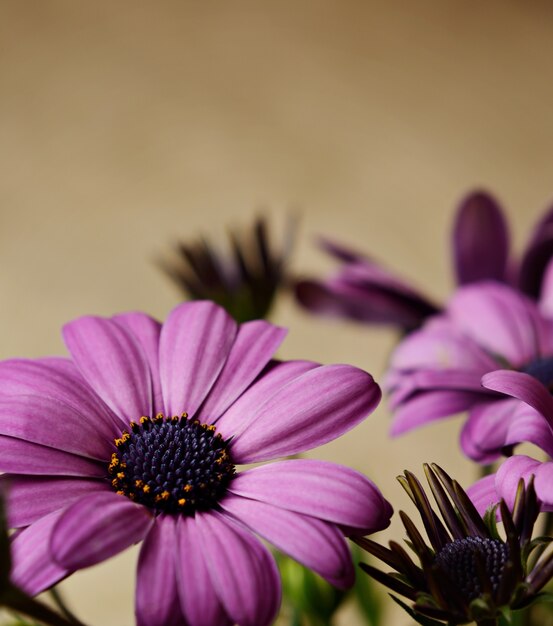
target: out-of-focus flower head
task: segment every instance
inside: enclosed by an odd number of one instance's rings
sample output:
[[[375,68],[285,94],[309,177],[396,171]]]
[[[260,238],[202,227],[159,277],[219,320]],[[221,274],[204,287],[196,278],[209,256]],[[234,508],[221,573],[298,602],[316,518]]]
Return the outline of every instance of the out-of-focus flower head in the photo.
[[[541,414],[541,408],[535,399],[549,396],[553,385],[553,321],[540,312],[536,302],[507,285],[491,282],[480,282],[460,288],[451,299],[443,314],[433,317],[419,330],[412,333],[401,342],[392,355],[387,381],[393,415],[392,434],[397,435],[427,423],[468,410],[468,416],[461,434],[462,449],[470,458],[483,463],[491,462],[502,453],[510,454],[516,444],[526,441],[535,443],[553,457],[553,442],[549,426]]]
[[[232,231],[229,235],[229,248],[218,247],[205,238],[181,242],[176,245],[172,260],[163,260],[159,263],[165,272],[180,288],[188,299],[198,300],[212,300],[224,308],[238,322],[267,318],[277,293],[285,284],[287,265],[293,242],[296,225],[295,220],[289,219],[282,244],[278,250],[271,243],[266,219],[258,217],[250,227],[238,233]]]
[[[237,466],[281,459],[329,442],[359,423],[377,406],[382,393],[368,373],[347,365],[322,366],[310,361],[276,361],[271,359],[285,336],[285,330],[261,320],[238,324],[220,307],[210,301],[179,304],[163,325],[143,313],[122,314],[113,318],[83,317],[64,326],[64,339],[72,357],[0,362],[0,467],[10,485],[8,506],[10,526],[19,529],[12,542],[13,581],[32,596],[79,569],[93,565],[142,540],[137,572],[136,609],[138,626],[226,626],[265,626],[272,622],[280,604],[281,586],[275,562],[259,536],[341,588],[353,584],[354,570],[344,534],[373,532],[387,526],[393,510],[375,485],[360,473],[343,466],[311,459],[280,460],[240,471]]]
[[[369,257],[326,240],[321,241],[322,248],[342,263],[338,272],[324,280],[312,279],[299,281],[296,286],[297,300],[306,308],[314,313],[355,320],[371,324],[385,324],[394,326],[404,332],[410,332],[421,325],[430,316],[436,313],[440,306],[405,279],[397,276]],[[539,299],[546,267],[553,254],[553,209],[549,210],[537,225],[520,259],[510,258],[508,225],[500,205],[489,193],[477,191],[469,194],[460,204],[454,222],[452,237],[453,266],[457,285],[464,285],[484,280],[493,280],[510,284],[534,299]]]
[[[534,601],[553,573],[549,556],[540,554],[549,540],[532,539],[533,527],[539,513],[539,507],[532,481],[525,486],[523,481],[519,482],[511,511],[503,500],[482,518],[461,486],[437,466],[425,466],[425,472],[437,509],[433,507],[421,484],[413,474],[406,472],[399,480],[418,510],[428,539],[427,543],[412,520],[405,513],[399,512],[407,534],[407,543],[417,558],[416,562],[401,545],[391,540],[387,548],[369,539],[354,539],[358,544],[394,570],[391,574],[383,572],[373,566],[362,563],[361,567],[393,592],[407,599],[411,606],[398,601],[417,622],[430,626],[434,624],[465,624],[474,621],[478,624],[495,624],[498,617],[509,617],[511,611],[524,608]],[[499,510],[503,531],[499,533],[496,508]]]

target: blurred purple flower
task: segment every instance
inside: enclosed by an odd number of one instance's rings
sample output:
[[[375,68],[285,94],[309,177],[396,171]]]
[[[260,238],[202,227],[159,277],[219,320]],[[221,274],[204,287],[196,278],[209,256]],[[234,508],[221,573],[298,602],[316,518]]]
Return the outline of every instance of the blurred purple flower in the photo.
[[[297,300],[311,312],[370,323],[391,325],[409,333],[420,325],[441,308],[425,294],[418,291],[410,282],[382,268],[379,263],[364,255],[323,239],[320,246],[342,263],[337,273],[324,280],[311,279],[299,281],[296,287]],[[546,266],[553,255],[553,209],[549,210],[535,228],[520,260],[509,259],[509,236],[507,222],[499,203],[488,193],[478,191],[470,194],[460,203],[454,222],[452,237],[453,264],[457,283],[463,285],[485,280],[494,280],[511,284],[534,299],[539,299]]]
[[[392,509],[372,482],[349,468],[317,460],[285,460],[237,472],[234,465],[260,462],[298,453],[328,442],[360,422],[380,402],[380,389],[369,374],[348,365],[321,366],[308,361],[271,361],[286,331],[261,320],[238,325],[223,309],[208,301],[178,305],[163,325],[142,313],[129,313],[112,318],[82,317],[64,327],[64,339],[72,357],[0,362],[0,470],[8,473],[10,526],[20,529],[13,540],[13,581],[34,595],[75,571],[102,561],[143,540],[138,563],[136,609],[138,626],[213,625],[263,626],[272,622],[280,602],[280,582],[273,558],[257,534],[339,587],[353,582],[353,567],[343,533],[375,531],[388,526]]]
[[[461,434],[461,447],[469,457],[480,462],[491,462],[502,452],[510,452],[513,446],[525,440],[538,445],[551,456],[553,452],[553,441],[548,423],[542,417],[544,402],[553,403],[549,390],[553,388],[553,322],[540,312],[536,303],[508,286],[497,283],[483,282],[460,288],[450,301],[444,313],[429,320],[424,327],[405,338],[393,353],[387,382],[391,395],[391,405],[395,413],[391,433],[397,435],[432,421],[466,411],[470,412]]]

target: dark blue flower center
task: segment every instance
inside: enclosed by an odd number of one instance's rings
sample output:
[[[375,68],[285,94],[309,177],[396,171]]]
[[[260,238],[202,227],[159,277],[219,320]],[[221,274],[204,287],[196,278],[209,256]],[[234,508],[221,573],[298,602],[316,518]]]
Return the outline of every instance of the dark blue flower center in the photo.
[[[499,540],[477,537],[468,537],[450,542],[436,555],[434,563],[440,571],[447,575],[459,590],[468,603],[482,595],[484,588],[480,572],[484,571],[490,582],[494,593],[498,590],[505,564],[509,556],[509,549],[507,544]]]
[[[236,471],[229,453],[228,444],[212,425],[202,424],[198,421],[189,419],[187,415],[165,418],[161,413],[154,418],[142,417],[138,423],[131,422],[130,432],[123,431],[121,438],[114,440],[118,451],[113,453],[108,469],[112,486],[118,493],[158,511],[192,515],[198,510],[208,510],[214,508],[225,492]]]
[[[553,391],[553,357],[542,358],[536,359],[525,366],[522,371],[532,376],[546,386],[549,390]]]

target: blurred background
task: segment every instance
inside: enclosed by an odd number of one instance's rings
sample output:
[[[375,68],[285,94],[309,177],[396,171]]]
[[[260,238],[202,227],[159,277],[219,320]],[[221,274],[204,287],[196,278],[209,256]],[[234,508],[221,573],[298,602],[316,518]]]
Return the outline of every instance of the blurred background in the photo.
[[[461,196],[477,186],[491,190],[506,205],[518,249],[553,196],[553,80],[553,6],[550,2],[502,0],[420,0],[416,3],[339,0],[282,0],[278,2],[144,1],[1,0],[0,11],[0,358],[64,354],[59,329],[64,322],[87,313],[107,315],[138,308],[163,319],[181,296],[155,264],[177,240],[204,235],[223,239],[228,226],[247,226],[257,213],[268,215],[277,238],[290,211],[302,216],[291,269],[300,274],[322,274],[331,266],[314,245],[314,235],[325,234],[366,251],[412,279],[438,300],[446,297],[452,285],[449,240],[452,213]],[[392,441],[387,439],[389,414],[384,403],[361,427],[312,455],[352,465],[371,476],[397,508],[411,509],[394,477],[406,467],[419,472],[422,461],[437,461],[468,484],[475,478],[475,468],[461,457],[457,447],[458,421],[447,421]],[[354,363],[381,378],[396,335],[391,331],[311,318],[286,297],[275,308],[272,320],[291,329],[280,357]],[[71,604],[89,625],[131,626],[136,549],[72,577],[61,586]],[[339,623],[355,626],[355,617],[346,606]],[[393,624],[409,624],[409,619],[396,613]]]

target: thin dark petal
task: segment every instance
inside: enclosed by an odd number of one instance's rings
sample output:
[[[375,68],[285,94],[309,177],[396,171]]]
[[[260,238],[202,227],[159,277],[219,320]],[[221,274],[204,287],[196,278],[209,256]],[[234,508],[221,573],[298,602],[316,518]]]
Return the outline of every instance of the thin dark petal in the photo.
[[[537,299],[540,294],[542,282],[547,265],[553,256],[553,208],[550,208],[545,214],[537,225],[527,246],[521,261],[518,278],[519,288],[524,292]]]
[[[517,579],[521,579],[523,575],[522,569],[520,549],[519,539],[517,533],[511,514],[504,500],[501,500],[499,504],[500,511],[503,524],[509,549],[510,559],[513,562],[515,575]]]
[[[373,578],[382,584],[396,592],[414,601],[416,598],[416,593],[413,588],[391,575],[383,572],[365,563],[361,562],[359,566]]]
[[[410,519],[403,511],[399,511],[399,514],[409,539],[410,539],[417,554],[421,560],[432,558],[432,553],[424,541],[413,522]]]
[[[505,277],[509,244],[509,237],[507,224],[500,206],[488,193],[476,192],[464,199],[459,208],[454,226],[453,235],[454,264],[458,282],[460,285],[487,279],[503,281]]]
[[[449,530],[452,535],[453,539],[462,539],[465,535],[464,530],[459,520],[456,510],[452,505],[444,489],[433,471],[428,464],[424,464],[424,470],[435,500],[446,523]]]
[[[398,571],[402,571],[402,562],[393,551],[379,544],[368,538],[352,536],[351,540],[361,547],[364,550]]]
[[[509,560],[504,564],[497,592],[497,601],[498,605],[504,605],[508,603],[514,587],[516,583],[516,578],[515,569],[512,561]]]
[[[399,572],[403,572],[413,584],[417,588],[424,587],[425,581],[422,570],[414,564],[407,552],[397,543],[393,541],[390,541],[390,550],[401,566],[396,568]]]

